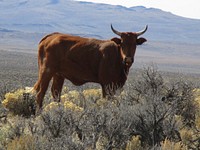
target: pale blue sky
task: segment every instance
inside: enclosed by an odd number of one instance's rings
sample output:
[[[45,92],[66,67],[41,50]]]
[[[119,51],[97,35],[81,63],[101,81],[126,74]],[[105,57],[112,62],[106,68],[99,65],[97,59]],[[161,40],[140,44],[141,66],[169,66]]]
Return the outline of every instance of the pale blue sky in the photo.
[[[76,0],[79,1],[84,1],[98,3],[103,3],[116,5],[120,5],[128,7],[137,6],[146,6],[144,7],[150,8],[150,7],[162,9],[162,10],[170,12],[177,15],[185,17],[190,18],[200,19],[200,0]]]

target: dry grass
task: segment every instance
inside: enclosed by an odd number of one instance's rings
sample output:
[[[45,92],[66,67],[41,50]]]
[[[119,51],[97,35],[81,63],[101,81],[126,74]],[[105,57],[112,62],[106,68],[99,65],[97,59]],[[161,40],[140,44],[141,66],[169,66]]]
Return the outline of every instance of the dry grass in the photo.
[[[0,84],[0,93],[2,104],[0,104],[0,149],[11,149],[14,147],[21,149],[45,149],[58,148],[61,144],[63,149],[144,149],[158,149],[162,147],[162,149],[198,149],[200,145],[200,102],[199,95],[200,80],[198,75],[192,74],[181,74],[166,72],[160,72],[150,68],[131,70],[129,78],[121,94],[110,101],[101,98],[101,93],[100,86],[96,84],[89,84],[79,87],[75,87],[69,82],[65,82],[65,87],[62,93],[62,99],[60,104],[53,102],[51,96],[46,96],[44,103],[45,107],[43,112],[40,116],[34,117],[30,117],[30,110],[23,98],[24,90],[16,90],[26,86],[33,86],[37,78],[37,59],[35,54],[8,52],[2,51],[0,67],[2,68],[0,75],[1,79]]]

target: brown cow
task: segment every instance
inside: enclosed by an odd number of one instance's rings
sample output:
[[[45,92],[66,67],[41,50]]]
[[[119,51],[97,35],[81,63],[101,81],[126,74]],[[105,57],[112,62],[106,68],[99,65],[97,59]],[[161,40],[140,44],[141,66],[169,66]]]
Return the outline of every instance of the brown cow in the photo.
[[[113,95],[117,89],[123,87],[127,79],[129,69],[134,61],[134,57],[136,49],[136,45],[140,45],[146,41],[146,39],[137,37],[141,35],[146,32],[148,26],[143,30],[139,32],[120,32],[114,29],[111,24],[111,30],[121,38],[114,38],[110,40],[101,40],[89,38],[85,38],[66,34],[57,33],[53,33],[46,36],[40,41],[39,45],[38,56],[39,74],[39,78],[37,82],[34,86],[37,94],[37,103],[40,109],[42,106],[42,102],[50,81],[53,77],[52,89],[51,87],[52,94],[54,99],[60,100],[60,96],[65,77],[66,78],[76,85],[81,85],[87,82],[92,82],[99,83],[102,88],[102,96],[105,97],[108,95]]]

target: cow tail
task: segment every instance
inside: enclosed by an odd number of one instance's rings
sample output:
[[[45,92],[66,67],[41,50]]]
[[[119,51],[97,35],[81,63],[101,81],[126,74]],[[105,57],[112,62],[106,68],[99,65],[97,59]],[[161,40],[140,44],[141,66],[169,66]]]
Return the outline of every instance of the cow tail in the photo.
[[[38,67],[39,75],[38,73],[39,77],[38,80],[35,84],[33,89],[37,92],[39,92],[40,86],[40,78],[41,74],[39,73],[41,73],[41,69],[43,64],[43,60],[45,56],[43,55],[45,55],[44,50],[40,45],[38,48]]]
[[[45,55],[43,47],[39,47],[38,56],[38,66],[40,70],[41,66],[43,66],[43,63]]]

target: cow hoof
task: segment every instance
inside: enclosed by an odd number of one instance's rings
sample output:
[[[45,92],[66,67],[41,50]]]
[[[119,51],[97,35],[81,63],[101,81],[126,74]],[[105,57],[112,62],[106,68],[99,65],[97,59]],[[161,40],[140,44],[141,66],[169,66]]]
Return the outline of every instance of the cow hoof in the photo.
[[[38,116],[42,113],[42,108],[38,108],[38,106],[35,112],[35,115]]]

